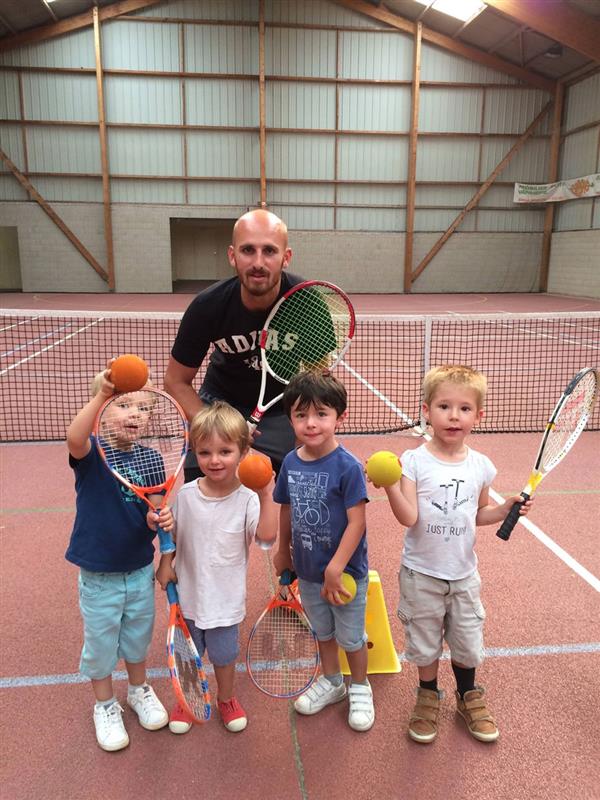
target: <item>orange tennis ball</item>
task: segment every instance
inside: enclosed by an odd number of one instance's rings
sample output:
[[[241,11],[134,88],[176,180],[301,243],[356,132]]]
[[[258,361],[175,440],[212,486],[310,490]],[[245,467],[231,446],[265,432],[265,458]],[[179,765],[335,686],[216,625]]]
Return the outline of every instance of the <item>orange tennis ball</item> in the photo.
[[[261,453],[251,453],[241,460],[238,469],[238,477],[243,485],[255,491],[261,489],[267,485],[271,479],[273,472],[272,464],[270,458]]]
[[[138,356],[133,354],[124,354],[115,359],[111,366],[111,381],[118,392],[132,392],[139,391],[148,382],[148,367],[144,360]]]

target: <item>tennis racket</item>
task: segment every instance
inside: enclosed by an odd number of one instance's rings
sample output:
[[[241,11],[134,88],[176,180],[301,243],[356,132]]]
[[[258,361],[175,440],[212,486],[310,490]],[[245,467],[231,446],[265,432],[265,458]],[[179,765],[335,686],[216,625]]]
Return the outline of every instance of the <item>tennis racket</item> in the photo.
[[[248,673],[255,686],[264,693],[275,698],[293,698],[307,690],[315,679],[319,665],[319,655],[316,636],[291,583],[296,575],[285,569],[280,578],[280,586],[253,627],[249,637],[246,654],[246,664]]]
[[[183,466],[188,446],[188,427],[187,420],[179,404],[165,392],[154,388],[145,388],[137,392],[115,394],[105,402],[98,413],[94,428],[95,439],[101,457],[115,478],[157,512],[164,506]],[[158,533],[161,553],[172,552],[176,549],[172,537],[159,528]]]
[[[277,393],[277,383],[286,385],[293,376],[303,370],[331,370],[341,361],[350,345],[355,333],[355,312],[349,299],[339,287],[325,281],[305,281],[293,287],[282,296],[272,309],[260,334],[261,364],[261,384],[257,405],[249,419],[249,428],[254,430],[267,410],[282,398],[283,391]],[[276,395],[269,400],[264,400],[268,390]]]
[[[168,582],[166,590],[170,606],[167,636],[167,659],[172,685],[179,703],[194,722],[201,723],[209,720],[211,713],[211,701],[208,682],[200,657],[181,612],[176,585],[172,582]]]
[[[571,380],[553,411],[544,431],[535,463],[527,484],[521,494],[524,502],[530,498],[543,478],[562,461],[572,447],[583,430],[593,407],[597,392],[598,375],[594,368],[586,368],[580,372]],[[515,502],[497,533],[498,538],[508,541],[519,517],[520,502]]]

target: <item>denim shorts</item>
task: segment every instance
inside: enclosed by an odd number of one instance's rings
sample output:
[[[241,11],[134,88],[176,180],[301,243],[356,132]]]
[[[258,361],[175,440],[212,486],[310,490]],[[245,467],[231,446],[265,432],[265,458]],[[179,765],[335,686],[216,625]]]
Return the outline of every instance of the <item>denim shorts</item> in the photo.
[[[145,567],[126,573],[96,573],[81,568],[79,576],[79,603],[84,626],[84,640],[80,663],[80,672],[92,679],[99,680],[111,674],[120,658],[130,663],[140,663],[146,659],[152,636],[155,614],[154,588],[155,584],[154,567],[152,563]]]
[[[468,668],[478,667],[484,659],[483,626],[485,619],[485,611],[480,599],[481,580],[478,571],[464,579],[449,581],[419,573],[403,565],[399,574],[400,596],[398,615],[405,628],[405,649],[407,660],[421,667],[427,666],[441,657],[444,638],[450,648],[452,661]]]
[[[203,657],[206,648],[212,666],[223,667],[235,662],[239,654],[239,624],[208,629],[198,629],[192,620],[185,618],[185,621],[201,658]]]
[[[357,589],[355,598],[349,603],[342,605],[332,605],[321,597],[322,584],[305,581],[299,578],[298,583],[302,604],[316,634],[319,641],[328,641],[334,638],[343,650],[351,653],[360,650],[367,641],[365,629],[366,602],[368,583],[368,576],[356,581]]]

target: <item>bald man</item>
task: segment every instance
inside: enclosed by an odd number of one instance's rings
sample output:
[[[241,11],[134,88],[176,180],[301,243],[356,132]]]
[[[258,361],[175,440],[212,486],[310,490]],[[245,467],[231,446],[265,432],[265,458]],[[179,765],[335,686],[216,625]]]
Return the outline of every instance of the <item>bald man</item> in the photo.
[[[243,214],[234,225],[231,244],[228,248],[228,259],[236,274],[231,278],[220,281],[198,294],[188,307],[182,319],[172,350],[164,381],[165,390],[179,402],[190,420],[205,405],[219,399],[227,401],[248,418],[256,404],[261,384],[259,334],[273,305],[284,293],[303,279],[286,271],[292,257],[285,223],[274,214],[264,209],[256,209]],[[287,417],[278,403],[265,414],[256,432],[253,447],[269,456],[277,473],[285,454],[294,448],[294,436]],[[214,347],[205,377],[197,395],[192,383],[212,343]],[[194,456],[189,454],[184,474],[187,483],[200,475]],[[267,391],[267,398],[282,391],[280,384],[271,394]]]

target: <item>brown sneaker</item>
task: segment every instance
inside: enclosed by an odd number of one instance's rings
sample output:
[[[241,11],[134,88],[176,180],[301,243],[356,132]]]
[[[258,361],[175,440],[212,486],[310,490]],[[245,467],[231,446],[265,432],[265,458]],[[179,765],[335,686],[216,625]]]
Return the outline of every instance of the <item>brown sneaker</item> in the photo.
[[[499,731],[494,720],[487,707],[486,702],[484,697],[485,691],[483,687],[476,687],[475,689],[465,692],[463,700],[461,699],[459,693],[455,692],[457,704],[457,711],[463,717],[472,736],[480,741],[487,742],[495,741],[499,736]]]
[[[439,706],[440,700],[443,696],[443,692],[424,689],[418,686],[417,691],[417,701],[410,718],[408,729],[409,736],[415,741],[421,743],[429,743],[433,741],[437,735],[438,731],[438,724]]]

